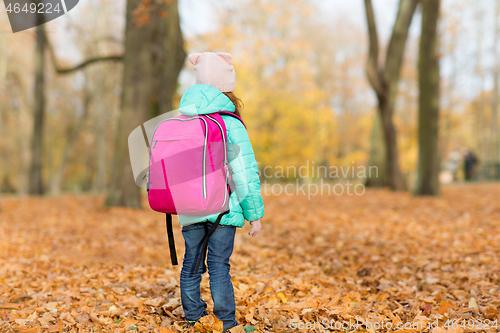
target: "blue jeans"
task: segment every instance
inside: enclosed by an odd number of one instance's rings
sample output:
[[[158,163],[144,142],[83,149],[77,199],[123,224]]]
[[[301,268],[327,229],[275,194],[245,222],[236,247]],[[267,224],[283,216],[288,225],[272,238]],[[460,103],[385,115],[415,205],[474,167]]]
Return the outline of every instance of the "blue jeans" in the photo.
[[[208,241],[208,250],[207,261],[210,280],[210,290],[214,305],[213,311],[216,317],[223,322],[224,331],[239,324],[235,319],[235,302],[233,286],[231,280],[229,259],[233,251],[235,233],[237,227],[224,225],[219,225]],[[207,305],[201,298],[200,286],[202,275],[208,270],[203,259],[197,274],[194,273],[199,253],[200,254],[203,240],[205,236],[214,224],[210,222],[204,222],[202,223],[196,223],[182,227],[182,233],[185,240],[185,253],[180,278],[181,300],[186,319],[189,321],[195,321],[208,314],[206,311]]]

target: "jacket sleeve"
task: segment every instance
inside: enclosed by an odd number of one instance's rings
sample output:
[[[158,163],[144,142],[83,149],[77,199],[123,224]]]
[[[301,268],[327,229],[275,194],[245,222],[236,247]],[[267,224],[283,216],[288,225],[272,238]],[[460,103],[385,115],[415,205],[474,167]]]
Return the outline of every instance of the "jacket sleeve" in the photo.
[[[264,214],[264,207],[261,192],[260,181],[258,173],[258,167],[250,140],[247,131],[242,123],[236,119],[232,118],[225,121],[228,137],[228,148],[230,163],[233,173],[232,178],[234,182],[236,194],[243,212],[244,218],[249,221],[253,221],[262,218]]]

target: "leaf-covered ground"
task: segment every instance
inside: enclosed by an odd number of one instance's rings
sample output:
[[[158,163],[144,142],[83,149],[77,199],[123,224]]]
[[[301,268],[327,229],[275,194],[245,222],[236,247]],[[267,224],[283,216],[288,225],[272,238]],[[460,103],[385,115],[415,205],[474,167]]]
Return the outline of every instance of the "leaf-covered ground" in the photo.
[[[415,198],[407,193],[393,193],[383,190],[369,190],[362,196],[317,196],[310,199],[302,196],[265,196],[265,215],[262,232],[255,238],[248,236],[249,226],[237,232],[235,250],[232,259],[232,273],[237,305],[237,319],[243,323],[253,323],[262,332],[293,332],[296,327],[308,332],[332,330],[356,332],[379,326],[378,333],[407,327],[399,332],[428,332],[434,323],[449,324],[432,332],[499,331],[493,323],[500,318],[500,184],[451,185],[444,189],[442,198]],[[171,268],[163,216],[146,209],[102,208],[103,198],[88,196],[63,196],[43,198],[2,197],[0,203],[0,332],[133,332],[183,332],[185,325],[179,296],[179,267]],[[180,259],[183,253],[183,242],[180,227],[176,224],[175,233]],[[220,322],[207,320],[200,330],[218,332]],[[203,297],[211,307],[207,275],[202,282]],[[348,326],[349,321],[364,321],[364,326]],[[488,318],[490,328],[483,327]]]

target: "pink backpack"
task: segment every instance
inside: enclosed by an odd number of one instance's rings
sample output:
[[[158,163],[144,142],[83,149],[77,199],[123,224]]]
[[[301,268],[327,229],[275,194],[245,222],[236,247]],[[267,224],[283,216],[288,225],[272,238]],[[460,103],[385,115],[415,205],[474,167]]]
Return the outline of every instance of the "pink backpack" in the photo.
[[[220,114],[232,116],[243,122],[235,113],[221,111],[217,113],[191,116],[182,115],[162,121],[156,128],[151,139],[148,185],[148,198],[150,207],[155,211],[166,213],[166,221],[172,264],[178,265],[172,228],[171,214],[190,215],[207,215],[219,213],[217,220],[204,241],[201,255],[198,261],[197,270],[210,236],[214,232],[223,216],[229,212],[229,197],[231,193],[232,182],[229,164],[226,127]]]

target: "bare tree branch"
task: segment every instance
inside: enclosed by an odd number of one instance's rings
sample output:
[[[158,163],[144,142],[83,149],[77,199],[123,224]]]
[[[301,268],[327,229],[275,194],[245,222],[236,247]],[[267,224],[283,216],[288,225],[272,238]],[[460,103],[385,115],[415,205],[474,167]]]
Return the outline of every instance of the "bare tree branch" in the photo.
[[[377,94],[377,95],[382,96],[384,93],[383,84],[381,80],[381,77],[378,66],[379,48],[378,36],[377,31],[373,8],[371,0],[365,0],[365,6],[367,21],[369,37],[369,52],[366,71],[368,79],[373,88]]]
[[[106,56],[89,59],[80,64],[73,67],[67,68],[62,68],[58,67],[56,63],[53,60],[53,63],[57,73],[62,74],[67,74],[76,71],[80,70],[92,64],[97,62],[108,61],[115,61],[115,62],[124,60],[122,55],[118,55],[116,56]]]
[[[46,45],[49,50],[49,52],[52,64],[58,74],[67,74],[83,69],[88,66],[95,63],[99,62],[108,61],[118,62],[123,60],[123,55],[116,55],[97,57],[88,59],[81,63],[72,67],[63,68],[63,67],[59,65],[55,52],[51,43],[48,37],[45,32]]]
[[[404,1],[400,1],[398,12],[387,51],[387,55],[385,61],[384,72],[384,80],[389,86],[391,93],[395,92],[392,90],[397,88],[397,83],[399,79],[403,59],[403,55],[410,25],[419,0],[406,0]],[[397,94],[392,94],[393,98]]]

